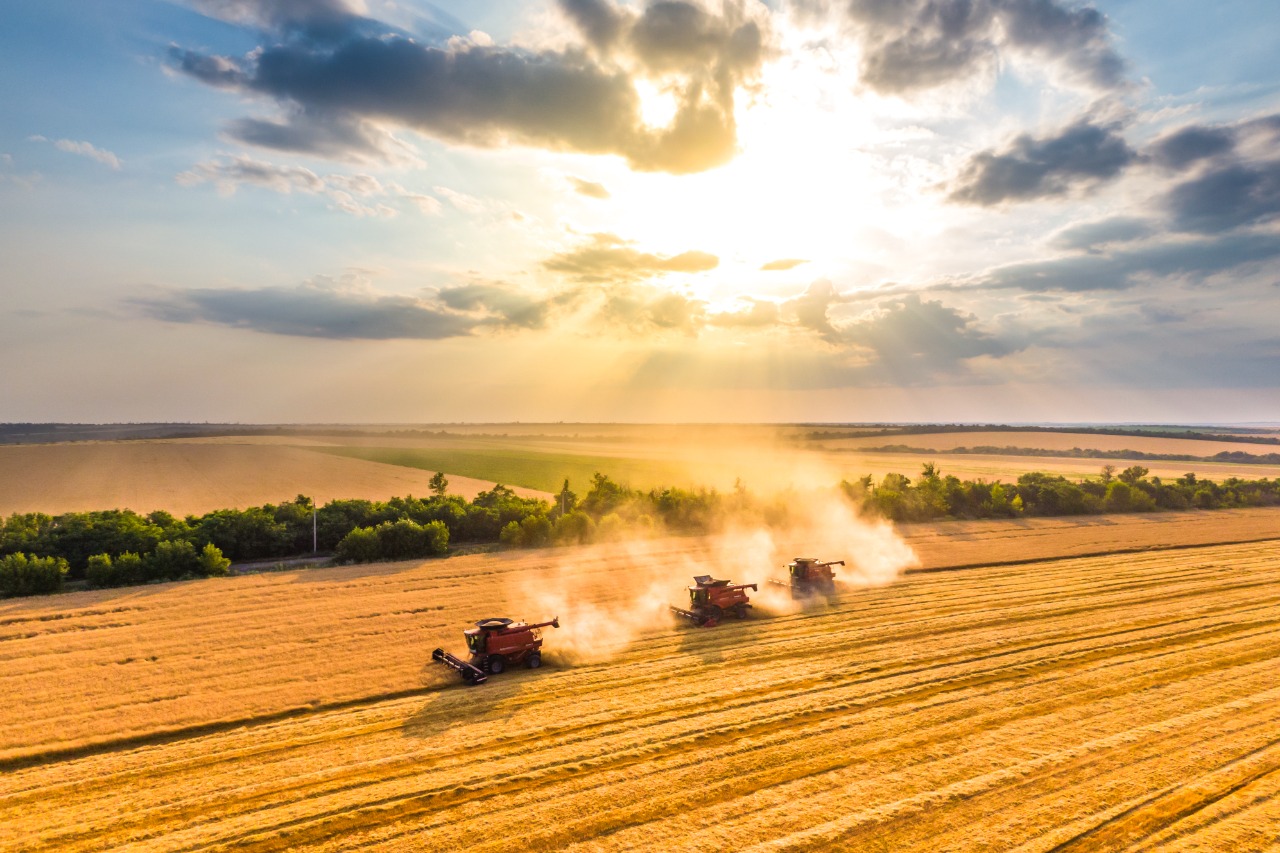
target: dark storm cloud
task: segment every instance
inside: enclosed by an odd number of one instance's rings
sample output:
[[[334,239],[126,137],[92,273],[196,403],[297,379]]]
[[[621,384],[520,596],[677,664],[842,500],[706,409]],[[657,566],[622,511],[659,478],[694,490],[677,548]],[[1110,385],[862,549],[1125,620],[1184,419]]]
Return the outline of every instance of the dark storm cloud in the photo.
[[[310,286],[289,288],[235,289],[199,289],[176,291],[160,296],[137,300],[134,304],[150,317],[176,323],[211,323],[272,334],[345,340],[360,339],[440,339],[468,335],[478,325],[474,319],[452,313],[410,297],[374,294]]]
[[[1094,89],[1110,90],[1124,87],[1125,63],[1113,47],[1106,17],[1091,6],[1079,7],[1049,0],[850,0],[838,5],[859,33],[864,44],[861,76],[864,83],[881,92],[905,94],[954,82],[995,67],[1003,53],[1026,53],[1061,64],[1074,77]],[[808,1],[799,5],[808,12],[828,4]]]
[[[980,152],[969,159],[957,177],[948,197],[950,201],[992,207],[1002,203],[1066,195],[1076,189],[1090,187],[1114,178],[1126,167],[1138,159],[1138,155],[1119,134],[1118,127],[1094,125],[1086,117],[1050,136],[1038,138],[1025,134],[1018,136],[1004,150]]]
[[[579,50],[536,51],[451,41],[444,47],[421,43],[352,13],[342,4],[321,4],[327,12],[308,15],[306,3],[260,4],[235,1],[228,5],[255,9],[249,19],[279,37],[238,62],[174,48],[176,67],[205,83],[269,96],[286,109],[287,121],[243,120],[231,126],[232,135],[252,144],[327,155],[343,145],[368,148],[365,139],[342,139],[363,121],[405,126],[447,141],[487,147],[514,142],[548,149],[623,156],[634,169],[688,174],[726,163],[736,151],[734,92],[753,78],[763,60],[765,32],[733,2],[716,15],[688,2],[657,2],[638,14],[607,3],[565,3],[563,8],[595,49],[594,58]],[[635,76],[660,76],[678,101],[669,126],[655,129],[642,123]]]
[[[699,251],[688,251],[675,255],[667,256],[637,251],[621,238],[611,234],[593,234],[589,243],[553,256],[542,264],[545,268],[582,282],[633,281],[669,273],[691,273],[708,271],[718,266],[719,260],[715,255]]]

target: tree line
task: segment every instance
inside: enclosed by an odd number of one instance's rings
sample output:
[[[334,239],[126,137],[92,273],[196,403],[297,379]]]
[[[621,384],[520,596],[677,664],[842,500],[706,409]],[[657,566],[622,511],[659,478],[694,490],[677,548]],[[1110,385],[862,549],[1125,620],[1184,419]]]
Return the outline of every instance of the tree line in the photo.
[[[935,463],[924,463],[921,476],[913,482],[901,474],[888,474],[877,483],[871,476],[840,484],[845,494],[859,506],[890,519],[905,522],[951,518],[960,519],[1146,512],[1160,510],[1211,509],[1280,506],[1280,480],[1228,478],[1220,483],[1201,479],[1192,472],[1171,480],[1147,476],[1150,470],[1137,464],[1118,472],[1115,465],[1104,465],[1098,478],[1076,482],[1060,476],[1035,471],[1021,475],[1014,484],[942,476]]]
[[[360,562],[442,556],[454,545],[494,543],[510,549],[609,541],[626,535],[703,533],[719,531],[732,522],[780,527],[800,521],[813,503],[786,491],[766,499],[751,495],[739,480],[732,490],[663,488],[636,490],[597,472],[582,497],[571,490],[568,479],[551,501],[522,497],[500,484],[468,501],[447,493],[448,481],[439,473],[432,479],[430,497],[336,500],[317,508],[309,497],[244,509],[225,509],[180,519],[162,510],[143,515],[127,510],[66,513],[56,516],[39,513],[14,514],[0,522],[0,597],[57,592],[65,579],[105,587],[228,574],[230,562],[293,557],[319,552],[332,555],[337,562]],[[945,476],[929,461],[914,481],[898,473],[841,482],[837,491],[864,513],[902,522],[916,521],[1271,506],[1280,505],[1280,479],[1208,481],[1191,474],[1165,481],[1138,464],[1117,472],[1115,466],[1105,465],[1099,477],[1078,482],[1039,472],[1026,473],[1010,484]]]

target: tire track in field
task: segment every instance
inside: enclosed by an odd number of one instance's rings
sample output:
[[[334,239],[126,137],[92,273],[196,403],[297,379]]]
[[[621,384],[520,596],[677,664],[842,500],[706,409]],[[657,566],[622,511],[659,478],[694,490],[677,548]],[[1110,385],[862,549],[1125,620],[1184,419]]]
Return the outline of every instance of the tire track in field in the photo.
[[[187,840],[193,850],[226,836],[268,845],[337,843],[360,834],[384,818],[408,827],[442,811],[462,815],[482,800],[497,805],[498,822],[517,819],[519,804],[553,792],[588,791],[601,777],[671,779],[707,748],[746,762],[759,753],[783,760],[789,742],[841,731],[840,702],[848,718],[963,714],[991,707],[999,695],[1010,694],[1013,718],[1032,720],[1053,702],[1050,684],[1092,685],[1102,669],[1114,668],[1117,703],[1144,683],[1143,667],[1158,659],[1165,675],[1267,662],[1266,638],[1277,633],[1276,597],[1257,594],[1276,573],[1273,559],[1237,549],[1235,564],[1258,567],[1252,578],[1215,567],[1233,555],[1206,555],[1214,565],[1165,570],[1161,581],[1139,577],[1145,569],[1114,573],[1104,566],[1083,566],[1090,579],[1082,583],[1060,567],[1052,577],[1031,576],[1013,611],[1005,591],[972,592],[973,584],[987,584],[992,573],[974,573],[971,581],[936,585],[936,604],[961,610],[909,620],[913,606],[927,601],[932,579],[919,578],[921,596],[897,598],[890,592],[865,596],[894,612],[861,613],[861,596],[848,596],[832,612],[775,620],[739,630],[644,640],[623,659],[640,667],[628,673],[590,667],[575,673],[597,679],[574,687],[573,698],[597,710],[575,733],[523,729],[518,746],[492,740],[473,760],[526,763],[531,771],[521,784],[484,796],[488,775],[459,775],[467,759],[465,749],[405,756],[404,775],[387,774],[395,762],[366,766],[358,755],[371,737],[387,746],[393,727],[380,717],[412,698],[443,695],[426,688],[392,702],[378,699],[363,705],[254,725],[234,742],[243,744],[274,726],[280,742],[266,753],[250,745],[243,756],[184,768],[229,782],[246,767],[259,766],[265,753],[286,758],[300,746],[288,743],[292,733],[309,731],[318,757],[342,741],[355,763],[274,789],[255,783],[242,793],[274,798],[274,807],[227,814],[246,805],[231,787],[232,797],[205,815],[189,811],[201,801],[178,797],[170,810],[150,810],[140,839]],[[183,753],[228,742],[232,732],[221,732],[87,757],[76,763],[109,767],[143,753],[174,762],[175,782],[182,778]],[[561,706],[551,683],[508,681],[493,707],[501,715],[543,715]],[[796,678],[785,678],[790,663],[803,662],[810,648],[831,644],[831,631],[860,618],[839,639],[834,663]],[[450,787],[476,785],[453,805],[420,808],[412,794]],[[768,790],[781,782],[763,770],[747,782],[716,783],[715,798],[743,796],[746,787]],[[698,665],[687,696],[671,695],[680,663],[711,652],[723,659]],[[619,766],[593,753],[611,739],[635,751]],[[326,818],[311,824],[316,805],[350,815],[350,826]],[[638,705],[634,715],[619,713],[608,692],[621,691]],[[469,716],[456,730],[459,739],[473,740],[481,718]],[[456,702],[431,702],[437,724]],[[285,827],[286,836],[257,836],[272,822]],[[722,686],[740,676],[759,682],[741,689]],[[652,820],[655,829],[669,827],[676,812]],[[1057,596],[1053,586],[1068,578],[1075,586]],[[759,655],[738,649],[759,639]],[[794,776],[803,769],[787,763],[783,775]],[[667,749],[670,733],[684,739]],[[919,748],[902,741],[904,756]],[[1111,725],[1123,709],[1102,718]],[[336,726],[328,736],[318,725]],[[877,630],[880,617],[892,624]],[[355,722],[358,732],[341,731]]]
[[[568,774],[556,766],[538,766],[499,785],[492,784],[479,777],[448,788],[417,792],[408,798],[397,796],[375,801],[365,808],[373,808],[380,814],[388,809],[403,810],[402,803],[409,800],[422,803],[426,809],[435,810],[487,798],[496,794],[512,794],[532,784],[538,785],[579,773],[598,772],[657,759],[653,749],[640,748],[615,755],[610,761],[582,761],[574,773]],[[841,716],[854,706],[837,705],[815,712],[782,715],[780,719],[730,727],[712,731],[705,728],[696,730],[677,739],[665,738],[666,749],[682,750],[694,743],[704,748],[711,737],[717,745],[744,737],[752,737],[801,724]],[[922,696],[929,696],[961,688],[955,683],[940,684],[931,682],[910,693],[889,694],[882,700],[871,699],[856,704],[859,709],[875,706],[884,701],[899,703],[918,701]],[[313,816],[273,827],[279,831],[294,829],[298,826],[341,815],[343,824],[353,817],[346,807],[336,807],[331,814]],[[985,672],[956,680],[963,686],[988,683],[992,676]],[[361,784],[377,785],[387,783],[389,777],[383,772]],[[223,839],[226,843],[247,844],[250,838]]]
[[[1232,759],[1191,783],[1180,783],[1167,787],[1092,828],[1052,848],[1048,853],[1068,853],[1072,851],[1104,848],[1112,850],[1142,839],[1158,830],[1172,825],[1234,794],[1244,788],[1280,770],[1280,737],[1275,737],[1246,754]]]

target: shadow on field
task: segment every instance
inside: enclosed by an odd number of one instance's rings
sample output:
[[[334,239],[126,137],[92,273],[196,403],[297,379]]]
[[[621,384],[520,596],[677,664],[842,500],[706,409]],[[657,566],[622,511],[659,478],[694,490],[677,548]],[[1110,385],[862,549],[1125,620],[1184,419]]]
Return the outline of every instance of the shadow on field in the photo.
[[[499,730],[518,712],[521,703],[513,701],[521,695],[526,679],[539,677],[539,672],[518,669],[491,677],[483,684],[472,686],[466,684],[452,671],[433,663],[423,666],[421,677],[424,685],[434,688],[421,705],[402,725],[403,737],[419,740],[430,740],[447,734],[454,728],[481,724]],[[557,669],[552,666],[543,666],[542,673]]]
[[[724,659],[722,648],[726,642],[734,642],[739,631],[725,630],[730,626],[726,624],[714,627],[696,627],[686,622],[677,629],[679,638],[677,647],[680,652],[696,656],[705,664],[721,663]]]

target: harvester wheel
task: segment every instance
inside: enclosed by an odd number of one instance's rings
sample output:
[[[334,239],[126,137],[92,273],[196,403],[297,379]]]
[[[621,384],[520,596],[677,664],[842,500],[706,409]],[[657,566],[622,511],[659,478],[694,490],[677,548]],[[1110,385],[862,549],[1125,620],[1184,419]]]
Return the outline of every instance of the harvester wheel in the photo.
[[[532,652],[527,659],[527,665],[529,669],[536,669],[540,667],[541,663],[541,656],[539,652]]]
[[[734,606],[735,615],[739,619],[745,619],[747,615],[747,605],[740,603]]]
[[[488,660],[488,668],[491,674],[501,674],[505,669],[505,661],[503,657],[499,655],[493,655]]]

